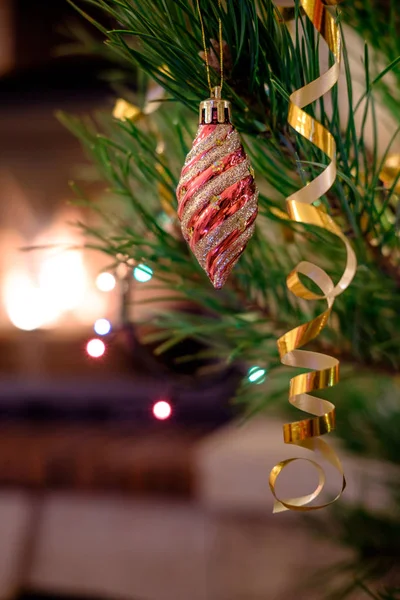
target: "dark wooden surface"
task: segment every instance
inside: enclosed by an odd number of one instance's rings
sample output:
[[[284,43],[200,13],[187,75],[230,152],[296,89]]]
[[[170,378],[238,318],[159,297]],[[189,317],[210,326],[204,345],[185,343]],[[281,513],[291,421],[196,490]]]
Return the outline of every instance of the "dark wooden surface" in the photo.
[[[124,492],[129,493],[138,492],[187,497],[191,497],[195,488],[193,458],[193,447],[206,431],[190,431],[166,426],[161,429],[145,427],[132,427],[70,425],[66,426],[50,424],[37,426],[14,424],[1,424],[0,429],[0,486],[50,490],[55,489],[86,491]]]

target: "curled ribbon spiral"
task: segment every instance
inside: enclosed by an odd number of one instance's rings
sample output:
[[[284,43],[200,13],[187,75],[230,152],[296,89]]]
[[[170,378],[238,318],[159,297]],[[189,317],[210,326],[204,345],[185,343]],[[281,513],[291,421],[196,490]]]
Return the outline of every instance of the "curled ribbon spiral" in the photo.
[[[321,454],[342,476],[342,486],[336,498],[322,504],[308,506],[321,492],[325,483],[325,474],[321,466],[311,459],[291,458],[278,463],[270,472],[269,484],[275,500],[274,513],[286,510],[307,511],[322,508],[336,501],[345,489],[346,482],[341,462],[334,451],[320,436],[333,430],[335,426],[335,408],[332,403],[308,394],[311,392],[335,385],[339,378],[339,361],[328,355],[298,349],[318,335],[327,323],[335,298],[349,286],[355,274],[357,266],[356,256],[346,237],[328,214],[313,204],[330,189],[336,179],[336,147],[333,135],[321,124],[302,109],[329,91],[337,83],[339,76],[341,52],[341,35],[334,16],[321,0],[300,0],[300,5],[317,30],[325,40],[335,60],[333,66],[319,77],[290,95],[288,122],[298,133],[314,144],[329,157],[330,163],[320,174],[305,186],[291,195],[286,200],[288,214],[291,219],[300,223],[316,225],[334,234],[344,243],[347,253],[347,264],[340,281],[335,285],[329,275],[317,265],[307,261],[301,261],[287,277],[287,287],[298,298],[309,300],[327,300],[327,309],[314,319],[291,330],[278,339],[278,346],[281,362],[285,365],[310,369],[309,372],[293,377],[290,382],[289,402],[296,408],[315,416],[283,425],[284,442],[302,447]],[[276,481],[283,469],[295,460],[306,460],[316,468],[319,476],[319,483],[312,493],[304,496],[282,499],[276,493]],[[300,281],[299,274],[305,276],[316,284],[322,293],[318,294],[312,292]],[[329,0],[328,4],[336,4],[338,0]]]

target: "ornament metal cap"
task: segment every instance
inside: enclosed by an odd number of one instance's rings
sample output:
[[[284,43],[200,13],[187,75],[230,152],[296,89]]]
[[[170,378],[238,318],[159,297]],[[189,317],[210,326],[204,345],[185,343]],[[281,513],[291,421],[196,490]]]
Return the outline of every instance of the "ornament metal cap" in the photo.
[[[215,86],[212,91],[212,96],[208,99],[201,102],[199,110],[199,124],[226,124],[230,123],[231,115],[230,102],[221,98],[221,86]]]

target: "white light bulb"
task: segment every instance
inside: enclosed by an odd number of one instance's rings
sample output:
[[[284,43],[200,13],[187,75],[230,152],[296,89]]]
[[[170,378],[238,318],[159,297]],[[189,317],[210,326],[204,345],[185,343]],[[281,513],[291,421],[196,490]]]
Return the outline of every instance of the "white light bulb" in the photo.
[[[171,416],[172,412],[172,408],[169,402],[162,400],[156,402],[153,407],[153,414],[157,420],[165,420],[169,418]]]
[[[109,292],[113,290],[116,284],[116,282],[115,278],[111,273],[107,272],[103,272],[98,275],[96,279],[96,285],[99,290],[103,292]]]
[[[93,338],[87,343],[86,348],[87,353],[90,357],[94,358],[98,358],[102,356],[105,352],[106,347],[103,341],[99,339],[95,338]]]
[[[95,321],[94,326],[94,331],[99,335],[107,335],[111,330],[111,322],[104,318],[100,318]]]

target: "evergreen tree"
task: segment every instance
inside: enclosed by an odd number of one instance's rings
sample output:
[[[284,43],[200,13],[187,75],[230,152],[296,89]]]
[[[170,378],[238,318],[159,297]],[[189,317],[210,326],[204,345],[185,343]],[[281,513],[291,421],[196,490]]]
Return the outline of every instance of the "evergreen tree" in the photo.
[[[85,228],[88,246],[109,254],[113,264],[139,262],[151,267],[154,273],[153,288],[164,289],[167,301],[186,299],[198,308],[198,312],[174,310],[153,313],[154,330],[143,342],[157,343],[156,353],[162,353],[189,336],[208,345],[201,358],[208,360],[214,369],[233,362],[265,368],[267,376],[261,385],[253,385],[245,378],[236,396],[248,415],[278,404],[286,409],[288,379],[294,374],[281,367],[275,341],[282,333],[320,313],[321,305],[298,303],[286,288],[286,276],[297,262],[314,258],[336,280],[340,277],[346,255],[333,236],[317,228],[291,222],[284,211],[284,198],[318,175],[328,163],[325,155],[287,126],[288,95],[321,74],[322,43],[297,2],[293,11],[278,10],[270,0],[229,0],[220,6],[213,0],[201,0],[213,85],[219,83],[218,19],[223,25],[224,97],[232,103],[233,122],[242,135],[255,172],[260,192],[256,232],[222,292],[214,290],[180,235],[174,215],[176,208],[175,192],[180,170],[195,135],[199,102],[209,97],[201,30],[195,3],[184,0],[86,0],[75,7],[101,34],[107,46],[101,50],[114,64],[120,75],[113,83],[118,95],[139,108],[123,120],[104,114],[82,120],[60,114],[62,121],[79,137],[107,187],[106,197],[94,203],[75,185],[81,203],[91,206],[97,219]],[[360,9],[357,3],[345,2],[337,13],[343,36],[343,68],[345,81],[307,110],[333,133],[337,146],[338,176],[330,192],[320,200],[353,244],[360,265],[351,287],[337,299],[330,324],[309,347],[336,355],[342,362],[341,386],[325,392],[323,397],[334,400],[338,410],[337,434],[352,451],[394,462],[399,459],[400,394],[397,373],[400,354],[400,328],[399,173],[391,156],[399,147],[398,126],[385,148],[381,148],[379,110],[385,110],[398,125],[400,120],[399,19],[394,0],[385,3],[369,1]],[[399,550],[400,520],[396,514],[382,520],[361,508],[332,510],[337,525],[329,534],[356,548],[360,562],[349,565],[355,575],[346,592],[350,594],[359,584],[358,579],[382,578],[391,573]],[[364,46],[362,91],[356,94],[351,66],[352,48],[346,44],[350,24],[371,43]],[[387,592],[372,597],[397,598],[395,589],[391,597]],[[149,90],[156,90],[155,102],[149,102]],[[385,526],[385,537],[372,533]],[[388,34],[382,36],[383,19]],[[98,46],[85,36],[91,47]]]

